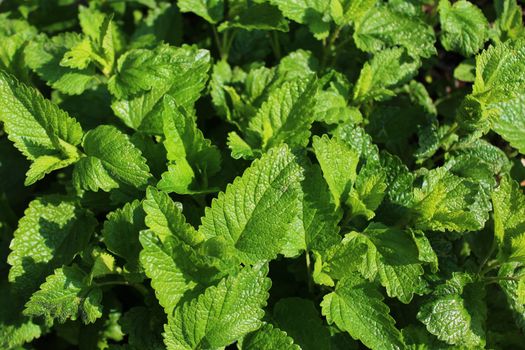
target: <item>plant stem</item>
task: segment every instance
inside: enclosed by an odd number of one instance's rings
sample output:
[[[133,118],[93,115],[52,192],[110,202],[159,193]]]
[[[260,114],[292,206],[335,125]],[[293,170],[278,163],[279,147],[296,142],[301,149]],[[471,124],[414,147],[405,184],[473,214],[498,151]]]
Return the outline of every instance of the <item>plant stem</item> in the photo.
[[[313,291],[313,287],[311,273],[312,275],[311,268],[311,262],[309,253],[308,250],[305,254],[306,260],[307,280],[308,290],[311,294]]]
[[[271,35],[271,42],[274,53],[276,60],[280,60],[281,58],[281,52],[280,45],[277,33],[276,31],[273,31]]]
[[[222,42],[218,33],[217,29],[215,25],[211,25],[215,42],[221,59],[224,59],[224,54],[223,49]]]
[[[487,277],[483,280],[488,284],[497,283],[501,281],[520,281],[520,278],[508,276],[499,276],[495,277]]]

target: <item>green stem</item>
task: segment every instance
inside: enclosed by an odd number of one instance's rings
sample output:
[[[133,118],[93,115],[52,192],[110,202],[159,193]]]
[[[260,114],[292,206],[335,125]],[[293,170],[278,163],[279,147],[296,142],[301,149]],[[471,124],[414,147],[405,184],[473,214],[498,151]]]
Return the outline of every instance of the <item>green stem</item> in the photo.
[[[328,40],[323,40],[323,54],[321,64],[321,71],[322,69],[323,71],[326,66],[329,57],[334,51],[334,45],[343,27],[342,26],[338,26],[332,33],[329,37]]]
[[[280,45],[277,33],[278,32],[274,31],[271,34],[271,43],[274,54],[277,61],[279,61],[281,58],[281,52]]]
[[[311,266],[311,262],[309,253],[308,250],[305,254],[306,260],[307,280],[308,290],[311,294],[313,291],[312,277]]]
[[[508,276],[499,276],[495,277],[486,277],[483,281],[487,284],[497,283],[501,281],[520,281],[520,278]]]
[[[216,27],[215,25],[211,25],[213,33],[213,36],[221,59],[224,59],[224,55],[222,43]]]

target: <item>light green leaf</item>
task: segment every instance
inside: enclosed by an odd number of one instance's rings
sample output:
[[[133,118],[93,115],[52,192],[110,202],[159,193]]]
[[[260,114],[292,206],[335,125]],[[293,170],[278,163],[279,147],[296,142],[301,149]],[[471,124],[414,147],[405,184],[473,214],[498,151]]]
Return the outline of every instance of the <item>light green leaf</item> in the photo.
[[[185,293],[192,290],[196,285],[192,278],[182,270],[175,260],[175,255],[179,253],[174,246],[178,243],[166,237],[164,243],[152,232],[146,231],[142,231],[140,235],[140,242],[144,248],[140,254],[140,261],[144,269],[146,274],[151,280],[151,284],[159,301],[160,305],[164,307],[166,314],[171,315],[173,311]]]
[[[264,324],[260,329],[245,336],[240,343],[239,348],[241,350],[265,350],[269,349],[290,350],[300,350],[299,345],[294,344],[294,340],[286,334],[287,333],[269,324]]]
[[[181,194],[190,193],[194,190],[204,190],[208,189],[202,183],[207,183],[208,177],[213,175],[219,171],[220,167],[221,156],[219,151],[202,133],[197,127],[196,116],[178,105],[173,97],[166,95],[164,99],[163,117],[164,143],[167,153],[167,158],[169,162],[168,171],[162,174],[162,178],[158,185],[160,189],[170,192],[175,192]]]
[[[470,277],[465,275],[455,274],[452,278],[444,284],[437,287],[430,300],[425,303],[421,308],[417,316],[419,320],[425,324],[429,332],[435,335],[439,339],[453,345],[462,345],[471,348],[483,348],[485,344],[485,335],[484,326],[486,315],[486,307],[484,299],[485,293],[485,289],[481,283],[473,283]]]
[[[324,296],[322,303],[321,301],[322,312],[326,317],[329,324],[335,323],[341,329],[348,332],[354,339],[358,339],[366,346],[372,349],[404,349],[401,333],[395,326],[395,321],[390,315],[388,306],[382,302],[383,297],[374,284],[366,281],[357,275],[354,274],[339,281],[334,291]]]
[[[117,68],[116,74],[112,76],[108,82],[108,90],[119,99],[127,98],[140,92],[151,90],[155,86],[162,85],[171,80],[176,72],[173,67],[176,63],[176,57],[173,56],[173,48],[167,45],[163,45],[153,50],[143,49],[139,49],[131,50],[119,58]]]
[[[414,189],[414,199],[415,203],[413,207],[415,211],[414,218],[416,227],[423,230],[450,231],[463,232],[480,230],[485,224],[488,218],[488,213],[491,207],[486,194],[480,184],[454,175],[448,171],[445,167],[440,167],[429,171],[425,173],[421,187]]]
[[[138,259],[141,248],[139,241],[139,231],[146,228],[144,222],[145,214],[140,201],[136,200],[126,204],[121,208],[109,213],[103,227],[102,231],[104,242],[109,251],[125,259],[127,263],[127,268],[132,271],[138,270]]]
[[[194,104],[199,98],[208,78],[208,74],[211,64],[209,51],[187,46],[176,48],[164,45],[153,51],[147,51],[153,53],[162,52],[162,57],[155,60],[163,59],[170,62],[162,68],[170,71],[167,75],[155,78],[156,85],[146,81],[145,86],[150,85],[151,89],[128,99],[115,101],[112,105],[115,114],[128,126],[136,130],[161,135],[163,131],[162,115],[163,105],[162,99],[166,94],[174,97],[178,105],[188,111],[192,110]]]
[[[85,38],[65,53],[60,63],[61,66],[76,69],[82,70],[87,68],[92,61],[92,56],[94,55],[90,40]]]
[[[31,293],[42,282],[43,278],[55,268],[70,263],[77,253],[85,247],[93,233],[96,222],[91,213],[78,207],[74,201],[66,197],[58,196],[47,196],[32,201],[19,223],[10,247],[12,251],[8,257],[8,262],[11,266],[9,273],[9,281],[13,283],[18,290],[23,290],[24,294]]]
[[[60,63],[66,53],[82,43],[82,38],[79,34],[73,33],[62,33],[50,39],[43,35],[40,36],[28,44],[25,51],[25,58],[28,66],[38,74],[49,86],[66,94],[76,95],[80,94],[90,87],[97,84],[97,75],[96,77],[94,66],[90,66],[84,69],[78,69],[60,65]]]
[[[235,251],[235,255],[242,263],[249,264],[273,259],[282,249],[285,242],[288,238],[285,233],[290,231],[299,213],[300,205],[300,182],[302,178],[301,168],[287,146],[282,146],[270,150],[258,160],[255,160],[245,172],[226,188],[226,192],[221,192],[217,198],[213,200],[211,207],[206,209],[199,231],[209,240],[205,243],[221,242],[231,250]]]
[[[44,316],[47,321],[51,322],[55,319],[60,323],[64,323],[67,319],[75,320],[79,318],[86,324],[94,322],[102,316],[102,305],[100,304],[102,297],[102,291],[98,287],[90,286],[85,281],[87,275],[77,267],[71,267],[65,266],[62,268],[56,269],[54,273],[47,278],[38,291],[33,294],[27,303],[23,314],[30,316]]]
[[[21,152],[30,160],[34,161],[27,174],[26,185],[30,185],[42,178],[49,172],[68,166],[79,158],[79,153],[76,146],[80,143],[83,133],[80,124],[57,106],[42,96],[37,90],[20,83],[14,77],[0,71],[0,119],[4,124],[4,129],[7,133],[8,137]]]
[[[368,220],[372,219],[375,215],[375,211],[381,204],[386,193],[387,185],[386,181],[387,177],[386,172],[378,163],[371,161],[367,161],[361,168],[355,180],[353,188],[350,192],[346,202],[347,206],[351,209],[352,216],[363,216]]]
[[[73,174],[73,181],[76,187],[96,191],[100,189],[107,191],[114,188],[118,188],[121,183],[141,188],[145,187],[151,177],[146,161],[142,156],[140,151],[131,143],[128,137],[113,126],[106,125],[102,125],[86,133],[83,142],[83,146],[86,157],[81,158],[75,166]]]
[[[352,23],[358,22],[377,2],[377,0],[330,0],[330,10],[332,18],[336,24],[340,26]]]
[[[406,48],[409,54],[427,58],[435,54],[436,50],[434,46],[435,38],[433,29],[420,18],[414,15],[394,9],[393,6],[385,5],[371,8],[355,25],[354,39],[357,47],[364,51],[371,52],[377,52],[389,47],[400,46]]]
[[[520,269],[521,264],[514,262],[512,263],[506,263],[501,266],[498,272],[498,276],[504,278],[499,281],[499,283],[506,297],[509,306],[515,317],[516,323],[521,330],[525,330],[525,277],[522,269]],[[504,279],[509,277],[513,279]]]
[[[315,118],[313,111],[315,101],[315,97],[318,87],[317,81],[313,79],[296,79],[284,82],[281,86],[271,91],[267,99],[262,105],[255,116],[250,121],[247,134],[249,138],[247,143],[259,147],[264,150],[286,143],[292,147],[303,146],[307,144],[310,133],[309,129]]]
[[[372,224],[361,233],[352,232],[346,235],[345,239],[350,240],[349,245],[352,240],[355,247],[361,244],[367,245],[367,251],[359,270],[364,277],[372,281],[377,277],[379,281],[387,290],[387,294],[391,297],[396,297],[403,303],[408,304],[412,299],[414,294],[422,294],[426,285],[421,277],[424,272],[421,262],[419,260],[419,250],[410,233],[399,229],[387,227],[381,224]]]
[[[182,209],[179,203],[174,202],[167,193],[158,190],[152,187],[148,187],[146,194],[146,198],[143,202],[143,206],[146,213],[145,223],[163,242],[169,235],[174,237],[190,246],[196,246],[204,241],[204,237],[201,232],[195,230],[191,225],[187,223],[182,213]]]
[[[312,144],[315,154],[323,172],[324,177],[332,194],[337,207],[339,207],[341,201],[345,201],[349,192],[353,185],[356,179],[356,170],[359,159],[359,153],[343,141],[323,135],[322,137],[314,136]]]
[[[322,176],[321,169],[316,165],[309,165],[305,171],[305,178],[302,184],[303,197],[302,202],[302,210],[300,215],[302,230],[304,230],[304,245],[302,249],[310,251],[311,250],[322,251],[336,244],[341,240],[338,223],[341,218],[340,212],[336,211],[335,206],[332,201],[330,192],[328,187]],[[297,239],[296,237],[291,237]]]
[[[371,100],[382,100],[397,94],[391,89],[399,84],[407,81],[415,75],[420,64],[419,62],[408,55],[404,49],[400,48],[393,48],[384,50],[376,53],[372,59],[364,65],[354,88],[353,97],[354,101],[361,103]]]
[[[441,43],[446,50],[457,52],[467,57],[477,53],[483,46],[488,37],[489,24],[482,11],[475,5],[465,0],[460,0],[452,4],[447,0],[440,0],[439,5],[439,12],[441,27]]]
[[[494,209],[494,234],[499,250],[498,257],[501,262],[514,261],[525,263],[525,198],[518,184],[508,176],[504,176],[501,180],[499,186],[492,194],[492,201]]]
[[[509,39],[517,39],[523,36],[524,31],[522,13],[522,9],[516,0],[494,0],[494,6],[496,10],[497,18],[493,26],[498,29],[500,40],[505,41]]]
[[[218,285],[207,288],[199,297],[176,308],[174,315],[168,319],[168,323],[165,327],[165,343],[168,350],[205,348],[212,349],[227,346],[247,334],[258,329],[262,324],[260,320],[264,315],[262,307],[266,306],[266,301],[271,283],[265,276],[267,268],[252,268],[246,267],[235,276],[231,276],[221,280]]]
[[[224,0],[178,0],[177,4],[181,12],[192,12],[203,18],[210,23],[214,24],[218,22],[223,18],[224,6]]]
[[[270,0],[271,4],[275,5],[280,9],[284,16],[298,23],[305,24],[316,38],[320,40],[326,38],[328,35],[330,30],[329,11],[329,1],[319,0]]]

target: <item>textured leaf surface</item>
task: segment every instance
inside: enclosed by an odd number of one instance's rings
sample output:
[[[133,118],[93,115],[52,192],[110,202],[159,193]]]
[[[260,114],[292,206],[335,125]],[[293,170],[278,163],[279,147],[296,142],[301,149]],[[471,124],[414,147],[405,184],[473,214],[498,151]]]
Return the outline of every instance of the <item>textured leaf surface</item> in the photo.
[[[307,25],[314,36],[318,39],[322,39],[328,36],[330,28],[330,23],[325,18],[325,14],[328,10],[329,2],[321,0],[293,0],[289,1],[285,0],[270,0],[271,3],[279,7],[284,16],[296,22]]]
[[[357,245],[362,244],[367,245],[367,250],[363,260],[359,269],[363,276],[373,281],[377,275],[379,282],[387,289],[387,294],[391,297],[396,297],[405,304],[411,301],[414,294],[421,294],[424,290],[425,284],[421,277],[424,271],[418,258],[419,254],[418,248],[409,233],[393,228],[388,228],[380,224],[372,224],[361,234],[354,232],[346,235],[345,239],[350,240],[349,244]]]
[[[406,81],[416,73],[419,63],[415,60],[409,57],[405,50],[401,48],[394,48],[381,51],[375,54],[373,58],[363,66],[355,86],[353,99],[358,102],[370,100],[380,100],[396,94],[391,88],[398,84]]]
[[[494,235],[499,247],[499,258],[503,261],[509,260],[514,261],[525,262],[525,197],[516,182],[506,177],[501,180],[499,187],[492,193],[492,201],[494,208]]]
[[[341,329],[348,332],[354,339],[358,339],[366,346],[373,349],[404,349],[401,333],[395,327],[395,320],[390,316],[388,306],[382,302],[383,298],[374,285],[364,280],[355,274],[339,281],[334,292],[325,295],[321,304],[323,316],[325,315],[329,324],[334,323]]]
[[[226,346],[245,335],[261,327],[261,319],[265,313],[262,309],[265,305],[271,283],[265,276],[264,269],[253,269],[246,266],[238,275],[225,278],[216,286],[209,287],[198,298],[184,304],[175,310],[175,314],[170,318],[165,328],[165,343],[168,350],[181,349],[208,348],[217,348]]]
[[[412,16],[408,13],[396,10],[391,6],[384,5],[379,7],[374,7],[367,12],[356,25],[354,37],[357,47],[365,51],[374,52],[380,51],[388,47],[399,46],[405,47],[410,54],[428,57],[435,54],[436,50],[434,46],[435,38],[432,28],[416,16]]]
[[[24,314],[32,316],[43,316],[50,321],[55,319],[62,324],[68,319],[75,320],[79,318],[85,323],[92,323],[102,316],[102,306],[100,303],[102,296],[102,291],[96,287],[91,287],[84,282],[85,275],[81,270],[76,267],[66,267],[55,270],[54,274],[50,275],[37,291],[33,295],[26,305]]]
[[[152,279],[151,284],[155,292],[161,306],[163,306],[167,314],[171,315],[184,293],[194,288],[196,284],[188,275],[184,273],[174,260],[174,255],[178,253],[172,246],[177,243],[167,238],[163,244],[153,232],[143,231],[140,235],[140,239],[143,249],[140,254],[140,260],[147,276]]]
[[[144,224],[145,215],[140,201],[137,200],[126,204],[121,208],[107,215],[107,219],[104,223],[104,226],[102,231],[105,244],[110,251],[127,260],[129,270],[136,270],[138,267],[138,258],[141,248],[139,241],[139,231],[145,228],[145,222]]]
[[[439,5],[439,12],[442,31],[441,37],[441,41],[446,50],[458,52],[465,56],[469,56],[474,54],[482,48],[484,43],[488,38],[488,22],[482,11],[473,4],[465,0],[461,0],[451,4],[449,0],[440,0]]]
[[[57,267],[70,263],[74,256],[85,247],[93,232],[96,222],[89,212],[78,207],[75,202],[66,197],[56,196],[50,196],[37,199],[31,202],[19,224],[10,247],[12,251],[8,258],[8,262],[11,266],[9,273],[9,280],[14,283],[17,288],[25,294],[34,291],[47,274]]]
[[[208,51],[185,46],[181,48],[177,48],[166,46],[162,46],[157,50],[161,50],[169,61],[166,69],[170,70],[166,76],[158,79],[158,84],[151,84],[151,90],[126,99],[115,101],[112,105],[115,114],[128,126],[134,129],[156,134],[162,134],[162,98],[167,94],[175,98],[178,105],[188,110],[192,110],[194,102],[199,98],[208,78],[208,72],[211,59]]]
[[[34,162],[27,174],[26,185],[30,185],[40,179],[46,174],[54,170],[62,168],[76,161],[78,154],[76,147],[81,141],[83,134],[80,124],[52,102],[46,99],[36,90],[18,82],[15,78],[0,71],[0,107],[2,111],[0,117],[9,138],[26,157]]]
[[[229,185],[224,193],[220,193],[217,199],[213,200],[211,207],[206,209],[206,213],[202,220],[202,224],[199,230],[208,240],[222,241],[227,246],[232,248],[242,263],[253,263],[273,259],[281,250],[286,238],[285,234],[290,228],[299,213],[299,207],[300,182],[302,178],[302,171],[295,158],[286,145],[271,150],[259,160],[254,161],[242,176]]]
[[[446,168],[438,168],[428,172],[424,179],[421,188],[414,189],[415,209],[417,211],[416,224],[417,228],[443,231],[448,230],[461,232],[478,230],[482,228],[488,218],[488,213],[490,206],[487,196],[483,194],[482,187],[478,184],[456,176],[446,171]]]
[[[76,165],[74,170],[73,177],[74,182],[77,187],[94,191],[101,189],[105,191],[119,187],[119,182],[140,188],[145,186],[150,178],[149,169],[140,151],[132,144],[127,136],[114,127],[103,125],[86,133],[83,143],[84,151],[87,157],[83,157]]]
[[[293,339],[287,335],[287,333],[269,324],[265,324],[258,330],[245,336],[242,341],[242,345],[240,345],[240,350],[262,350],[271,349],[294,350],[302,349],[294,343]]]
[[[251,137],[255,139],[252,143],[257,143],[262,149],[266,150],[274,146],[286,143],[292,147],[303,146],[307,143],[310,133],[309,129],[314,120],[314,116],[311,112],[315,102],[314,98],[317,90],[317,85],[315,81],[310,79],[298,79],[283,83],[280,87],[272,91],[270,95],[249,124],[248,130]]]
[[[214,175],[220,168],[220,164],[221,156],[219,151],[202,133],[197,127],[195,115],[179,106],[174,98],[168,95],[164,98],[163,117],[163,127],[165,139],[164,143],[167,153],[167,157],[169,162],[168,171],[163,174],[158,186],[161,189],[178,193],[191,193],[191,187],[198,180],[206,182],[208,176]]]
[[[421,310],[418,314],[418,318],[426,325],[429,332],[435,335],[440,339],[450,344],[463,345],[469,347],[483,347],[485,342],[485,336],[483,326],[486,314],[486,306],[483,300],[485,292],[483,286],[476,284],[469,284],[469,278],[465,276],[456,275],[445,284],[439,287],[434,294],[434,298],[422,306]]]
[[[338,207],[340,202],[345,200],[356,179],[356,170],[359,159],[359,154],[346,143],[335,138],[330,138],[324,135],[322,138],[314,137],[312,146],[323,173],[325,179],[336,203]]]
[[[64,93],[76,95],[82,93],[88,88],[96,83],[96,75],[93,67],[88,67],[84,69],[76,69],[60,65],[61,60],[67,52],[82,42],[81,36],[74,33],[62,33],[50,39],[42,35],[30,43],[25,51],[25,58],[28,65],[33,70],[50,86]]]

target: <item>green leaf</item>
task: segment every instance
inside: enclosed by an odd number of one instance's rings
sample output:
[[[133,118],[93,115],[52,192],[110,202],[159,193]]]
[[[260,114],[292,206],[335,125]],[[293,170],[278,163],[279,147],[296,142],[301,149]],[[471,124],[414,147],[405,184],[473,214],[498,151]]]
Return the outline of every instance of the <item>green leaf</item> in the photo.
[[[43,316],[48,322],[52,322],[55,318],[58,322],[63,323],[68,319],[75,320],[79,317],[85,324],[92,323],[102,316],[102,305],[100,304],[102,297],[102,291],[97,287],[90,286],[85,282],[86,276],[79,268],[65,266],[62,268],[56,269],[54,273],[48,277],[37,292],[35,292],[27,303],[23,314],[30,316]]]
[[[525,198],[518,184],[507,176],[504,176],[501,180],[499,186],[492,194],[492,201],[494,209],[494,234],[499,250],[498,257],[501,262],[514,261],[525,263]]]
[[[498,30],[502,41],[505,41],[509,39],[517,39],[523,36],[524,31],[522,13],[521,7],[516,0],[494,0],[494,6],[496,10],[497,18],[494,24]]]
[[[36,90],[18,82],[15,78],[0,71],[0,119],[4,124],[4,128],[13,144],[28,158],[34,162],[28,172],[25,184],[30,185],[42,178],[49,172],[65,167],[75,162],[79,157],[79,153],[76,147],[81,141],[83,134],[80,124],[57,106],[45,98]]]
[[[185,293],[192,290],[196,284],[189,275],[184,272],[174,259],[175,254],[180,253],[173,247],[174,243],[169,239],[165,239],[163,244],[153,232],[142,231],[140,235],[140,242],[144,248],[140,254],[140,261],[144,269],[147,276],[152,279],[151,284],[159,301],[160,305],[164,307],[166,314],[171,315],[173,311]]]
[[[108,82],[108,90],[119,99],[126,98],[137,93],[150,90],[155,86],[164,84],[168,81],[172,80],[175,73],[173,67],[176,63],[176,57],[173,56],[173,48],[167,45],[163,45],[154,50],[140,49],[131,50],[119,58],[117,68],[116,74],[112,76]]]
[[[302,202],[302,210],[300,214],[300,218],[302,223],[302,230],[304,230],[304,245],[300,248],[308,250],[322,251],[338,243],[340,239],[338,223],[341,218],[340,213],[336,211],[335,206],[332,202],[332,198],[328,187],[322,176],[321,169],[316,165],[309,165],[305,170],[305,178],[302,184],[303,197]]]
[[[286,145],[270,150],[258,160],[254,161],[244,174],[227,187],[225,193],[221,192],[217,198],[213,200],[211,207],[206,209],[199,231],[208,239],[207,244],[211,242],[223,242],[224,246],[235,251],[235,255],[242,263],[250,264],[273,259],[280,253],[287,238],[283,233],[289,231],[296,220],[300,207],[300,182],[302,178],[301,167],[297,164],[296,159]]]
[[[162,113],[163,107],[163,96],[168,95],[174,97],[178,105],[189,111],[193,110],[193,105],[199,98],[208,78],[208,74],[211,64],[211,58],[208,51],[186,46],[179,48],[163,45],[146,55],[153,60],[157,53],[163,54],[154,61],[163,60],[169,62],[161,68],[169,70],[166,76],[155,77],[156,85],[146,81],[146,86],[150,85],[151,89],[128,99],[115,101],[112,105],[115,114],[128,126],[136,130],[161,135],[163,131]]]
[[[309,129],[314,120],[315,115],[311,112],[314,106],[315,101],[315,97],[318,87],[317,81],[313,79],[295,79],[293,80],[284,82],[281,86],[271,91],[267,99],[261,106],[257,113],[250,121],[248,128],[248,143],[257,146],[264,150],[286,143],[292,147],[303,146],[307,144],[310,133]]]
[[[320,315],[314,303],[310,300],[295,297],[282,299],[275,304],[273,312],[273,316],[279,328],[287,333],[301,349],[305,350],[326,349],[330,347],[330,334],[327,327],[324,325]]]
[[[26,210],[24,216],[20,221],[10,246],[12,251],[8,258],[8,262],[11,266],[9,273],[9,281],[14,283],[14,286],[25,294],[31,293],[42,282],[43,278],[55,268],[70,263],[77,253],[81,251],[87,245],[94,230],[96,222],[91,213],[84,209],[78,207],[75,201],[63,196],[46,196],[32,201]]]
[[[489,24],[482,11],[475,5],[465,0],[460,0],[452,4],[447,0],[440,0],[439,5],[439,12],[441,28],[441,43],[446,50],[457,52],[466,57],[470,56],[478,52],[483,46],[488,37]]]
[[[371,52],[376,52],[381,51],[388,47],[399,46],[406,48],[409,54],[427,58],[435,54],[436,50],[434,46],[435,38],[433,29],[420,18],[404,11],[396,10],[393,6],[385,5],[371,8],[355,25],[355,31],[353,35],[357,47],[364,51]]]
[[[353,188],[350,192],[346,202],[347,206],[350,207],[352,216],[357,216],[362,215],[368,220],[372,219],[375,215],[375,211],[382,202],[386,192],[387,187],[386,180],[387,176],[385,171],[379,164],[372,161],[367,161],[361,168],[355,180]]]
[[[128,342],[130,350],[158,350],[165,349],[161,333],[163,324],[166,321],[162,310],[157,307],[147,307],[139,306],[132,308],[124,314],[119,323],[122,325],[122,331],[128,335]]]
[[[507,302],[515,317],[516,323],[521,330],[525,330],[525,279],[523,276],[523,272],[520,273],[520,264],[515,262],[513,263],[506,263],[501,266],[498,272],[498,277],[504,277],[498,282],[506,297]],[[504,279],[506,278],[513,278],[511,279]]]
[[[404,349],[401,333],[396,329],[394,320],[390,315],[388,306],[382,302],[383,296],[378,291],[374,284],[367,282],[357,275],[354,274],[339,281],[334,291],[324,296],[322,303],[321,301],[322,312],[326,317],[329,324],[335,323],[341,329],[349,333],[354,339],[358,339],[366,346],[372,349]]]
[[[329,2],[321,0],[270,0],[270,3],[278,7],[284,16],[298,23],[307,25],[312,34],[319,40],[326,38],[329,34],[330,28],[330,23],[327,17],[329,10]]]
[[[140,201],[136,200],[126,204],[121,208],[108,214],[102,231],[104,242],[109,251],[125,259],[127,263],[127,268],[131,271],[136,271],[138,268],[138,259],[141,248],[139,241],[139,231],[146,228],[144,222],[145,214]]]
[[[339,26],[357,22],[377,3],[377,0],[330,0],[330,9],[332,18],[337,25]]]
[[[87,68],[92,61],[92,57],[94,54],[91,44],[90,39],[85,38],[74,46],[68,51],[64,55],[60,63],[61,66],[76,69],[82,70]]]
[[[105,125],[101,125],[94,129],[89,131],[85,136],[82,144],[86,157],[81,158],[75,166],[73,174],[73,181],[76,187],[96,191],[100,189],[107,191],[119,187],[121,183],[139,188],[144,188],[148,182],[151,176],[146,161],[142,156],[140,151],[131,143],[128,137],[113,126]]]
[[[419,260],[419,250],[410,233],[394,228],[390,228],[380,224],[371,224],[362,233],[352,232],[346,235],[345,239],[349,240],[349,244],[356,246],[363,244],[367,246],[367,251],[359,269],[362,275],[372,281],[377,277],[380,283],[386,288],[388,296],[393,297],[397,297],[403,303],[408,304],[412,299],[414,294],[423,294],[426,285],[422,278],[424,271],[421,263]]]
[[[224,4],[223,0],[177,0],[177,4],[181,12],[192,12],[203,18],[210,23],[214,24],[222,20],[223,16],[224,8]]]
[[[242,9],[239,15],[232,20],[221,25],[221,30],[223,26],[230,28],[241,28],[247,30],[276,30],[285,32],[289,31],[288,22],[283,16],[278,8],[267,3],[249,3],[246,8]]]
[[[419,320],[425,324],[429,332],[435,335],[439,339],[453,345],[461,345],[472,348],[480,347],[483,348],[485,344],[485,332],[483,328],[486,316],[486,306],[484,301],[485,289],[481,283],[472,283],[471,277],[466,275],[456,274],[444,284],[437,287],[430,300],[422,306],[417,316]]]
[[[214,348],[225,347],[249,333],[258,329],[262,324],[260,320],[264,315],[262,308],[266,305],[266,301],[271,283],[265,276],[266,269],[246,267],[235,276],[231,276],[221,280],[218,285],[207,288],[199,297],[176,308],[174,315],[170,317],[165,328],[164,338],[168,350],[204,348]]]
[[[78,69],[60,65],[65,54],[82,43],[82,37],[75,33],[62,33],[50,39],[43,35],[40,36],[27,45],[25,52],[25,58],[28,66],[38,74],[49,86],[66,94],[76,95],[80,94],[90,87],[95,85],[97,82],[94,66],[89,66],[83,69]]]
[[[260,329],[245,336],[240,343],[239,350],[264,350],[268,349],[291,350],[300,350],[301,348],[299,345],[295,344],[293,339],[287,335],[287,333],[269,324],[264,324]]]
[[[146,198],[143,202],[144,209],[147,214],[145,220],[146,224],[162,241],[167,237],[172,236],[185,243],[191,246],[196,246],[204,241],[204,237],[200,232],[195,230],[191,225],[187,223],[182,213],[182,209],[179,203],[174,202],[167,193],[158,190],[152,187],[148,187],[146,194]]]
[[[345,201],[349,192],[353,185],[356,179],[356,170],[359,159],[359,154],[352,148],[344,142],[335,138],[330,138],[325,135],[322,137],[314,136],[312,144],[315,154],[323,172],[323,175],[334,198],[337,207],[340,205],[341,201]]]
[[[413,207],[415,211],[414,218],[416,227],[423,230],[450,231],[464,232],[479,230],[484,227],[490,208],[490,203],[480,184],[454,175],[442,167],[429,171],[424,175],[421,187],[414,188],[414,199],[415,203]]]
[[[354,88],[353,97],[354,101],[361,103],[371,100],[383,100],[396,94],[391,88],[412,78],[416,73],[419,66],[419,62],[407,55],[405,50],[401,48],[393,48],[384,50],[376,53],[372,59],[364,65]]]
[[[202,185],[199,186],[194,182],[207,183],[208,177],[213,175],[219,171],[220,167],[221,156],[219,151],[202,133],[197,127],[196,116],[178,105],[173,97],[169,96],[164,96],[163,126],[165,139],[164,144],[167,152],[168,166],[168,171],[162,174],[162,178],[158,185],[160,189],[170,192],[175,192],[181,194],[190,193],[194,190],[206,190],[207,188]]]

